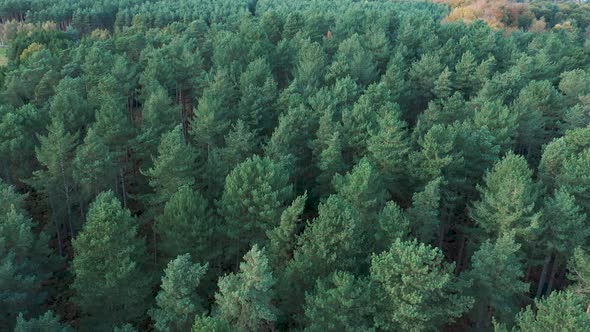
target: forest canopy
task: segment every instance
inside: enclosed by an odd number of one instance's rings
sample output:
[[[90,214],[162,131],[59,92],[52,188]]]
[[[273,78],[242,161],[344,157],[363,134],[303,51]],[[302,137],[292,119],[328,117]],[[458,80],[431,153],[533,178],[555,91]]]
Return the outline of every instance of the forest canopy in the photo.
[[[0,330],[15,331],[471,331],[590,331],[590,8],[583,3],[460,2],[319,0],[0,0],[0,41],[7,60],[0,68]]]

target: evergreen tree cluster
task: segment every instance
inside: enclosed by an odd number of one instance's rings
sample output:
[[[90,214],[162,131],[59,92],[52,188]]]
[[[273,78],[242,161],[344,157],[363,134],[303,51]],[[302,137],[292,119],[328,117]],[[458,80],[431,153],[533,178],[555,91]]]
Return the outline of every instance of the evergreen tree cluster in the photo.
[[[582,25],[540,32],[495,30],[483,22],[444,22],[448,7],[430,2],[327,0],[259,1],[167,0],[89,1],[1,0],[0,12],[9,41],[8,64],[0,69],[0,331],[394,331],[469,330],[524,331],[590,331],[590,39]]]

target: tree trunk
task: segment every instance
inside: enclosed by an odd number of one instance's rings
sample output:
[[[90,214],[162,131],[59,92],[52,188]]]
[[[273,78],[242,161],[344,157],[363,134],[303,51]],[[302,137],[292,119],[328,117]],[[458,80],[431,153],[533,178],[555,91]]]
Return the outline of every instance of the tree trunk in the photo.
[[[61,237],[61,234],[59,224],[56,218],[52,216],[52,217],[54,220],[54,222],[56,230],[56,234],[58,242],[58,247],[60,256],[64,257],[63,250],[63,241]],[[51,210],[54,211],[53,203],[52,203],[50,198],[48,196],[48,200],[50,205]]]
[[[84,224],[86,217],[86,215],[84,205],[84,201],[80,195],[79,203],[80,205],[80,209],[81,223]]]
[[[465,248],[466,240],[465,236],[462,233],[460,236],[460,245],[458,253],[456,258],[457,266],[456,264],[455,274],[458,275],[461,270],[462,265],[462,261],[464,249]]]
[[[158,267],[157,266],[157,252],[158,254],[157,247],[157,237],[156,232],[153,226],[152,229],[153,234],[154,248],[154,266]]]
[[[544,262],[542,272],[540,278],[536,295],[537,298],[540,298],[542,294],[544,283],[545,285],[546,280],[548,267],[551,260],[551,254],[548,254],[545,259]]]
[[[124,169],[122,168],[120,169],[121,179],[122,191],[123,205],[126,210],[127,208],[127,194],[126,189]]]
[[[548,287],[546,293],[548,297],[551,293],[555,279],[556,274],[560,263],[558,258],[557,255],[556,255],[554,259],[553,266],[550,274]]]
[[[70,230],[72,240],[75,236],[75,232],[72,221],[71,208],[71,204],[69,192],[69,189],[67,185],[65,174],[65,168],[62,161],[60,164],[63,182],[65,197],[66,195],[66,206],[68,218],[68,223]]]

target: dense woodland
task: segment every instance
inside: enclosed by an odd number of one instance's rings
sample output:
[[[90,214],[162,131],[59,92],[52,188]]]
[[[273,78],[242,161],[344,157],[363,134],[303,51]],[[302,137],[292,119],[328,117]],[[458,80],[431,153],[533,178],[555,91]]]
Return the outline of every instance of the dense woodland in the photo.
[[[431,2],[326,0],[0,0],[1,38],[8,48],[8,64],[0,69],[0,331],[435,331],[590,331],[590,41],[585,4],[556,5],[544,2],[521,5],[547,23],[542,29],[507,24],[508,30],[476,19],[465,22],[447,17],[453,8]]]

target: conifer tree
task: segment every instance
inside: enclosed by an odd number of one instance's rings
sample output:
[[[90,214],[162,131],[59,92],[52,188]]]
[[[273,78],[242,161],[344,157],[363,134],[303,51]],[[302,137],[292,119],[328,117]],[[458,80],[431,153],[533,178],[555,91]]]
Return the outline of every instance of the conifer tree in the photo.
[[[150,185],[155,191],[150,200],[150,206],[157,207],[161,207],[177,191],[180,186],[185,185],[192,187],[195,183],[195,178],[198,171],[198,166],[197,162],[198,154],[192,146],[186,142],[183,136],[181,127],[177,126],[175,129],[163,135],[158,150],[158,155],[153,162],[153,167],[142,173],[148,177]]]
[[[529,239],[537,234],[540,226],[539,197],[541,193],[539,185],[532,180],[532,173],[523,157],[509,153],[492,168],[485,176],[483,186],[477,186],[482,198],[474,203],[470,215],[478,226],[487,234],[495,238],[505,235],[512,231],[516,233],[517,243],[524,239]]]
[[[342,78],[348,76],[349,76],[359,84],[363,85],[367,85],[375,80],[376,74],[376,63],[373,57],[372,53],[366,51],[362,45],[358,34],[354,34],[339,44],[338,49],[335,55],[334,60],[328,71],[327,76],[330,79]]]
[[[432,243],[439,235],[441,228],[441,212],[441,190],[442,180],[440,177],[429,182],[425,187],[423,191],[414,194],[412,200],[412,206],[407,211],[407,215],[414,234],[421,242],[428,243]]]
[[[225,232],[228,238],[230,248],[228,252],[229,258],[237,259],[252,244],[265,242],[266,232],[276,227],[287,202],[291,199],[293,194],[292,186],[288,184],[288,174],[283,167],[266,157],[262,158],[255,156],[241,163],[228,175],[222,197],[217,203],[218,209],[225,222]]]
[[[85,98],[86,96],[84,84],[81,78],[76,78],[66,77],[59,82],[55,89],[55,95],[51,100],[49,112],[50,116],[63,124],[66,131],[75,132],[80,130],[92,122],[92,112]]]
[[[8,329],[13,327],[18,314],[22,313],[27,315],[39,313],[40,307],[46,296],[42,285],[53,273],[56,269],[58,262],[48,247],[48,236],[43,232],[37,236],[33,231],[35,225],[31,219],[26,217],[19,203],[20,199],[8,186],[8,190],[4,189],[0,193],[8,192],[7,199],[12,199],[11,205],[4,211],[0,203],[0,244],[0,288],[2,296],[0,296],[0,324]]]
[[[240,118],[252,128],[256,128],[266,135],[270,134],[278,118],[278,114],[275,112],[274,107],[278,95],[277,90],[277,84],[273,79],[270,66],[262,59],[257,59],[250,63],[240,78],[240,90],[241,96],[239,104],[239,108]]]
[[[275,321],[276,321],[276,309],[272,302],[274,296],[273,288],[276,282],[272,272],[264,249],[260,249],[256,244],[244,255],[244,262],[240,263],[240,273],[226,275],[219,280],[219,293],[216,293],[215,297],[218,308],[218,314],[224,319],[229,322],[233,329],[240,331],[257,331]]]
[[[411,230],[411,225],[406,213],[393,201],[388,201],[379,215],[378,220],[378,225],[374,235],[375,239],[375,245],[374,252],[379,253],[389,249],[393,243],[398,239],[407,240]]]
[[[488,241],[484,242],[471,258],[471,269],[461,276],[472,283],[469,292],[475,299],[474,310],[474,320],[478,329],[489,328],[491,315],[498,321],[510,323],[519,305],[521,300],[529,289],[529,285],[522,281],[524,274],[523,264],[519,256],[520,245],[515,243],[511,235],[498,238],[495,242]]]
[[[90,207],[83,230],[73,242],[75,256],[72,263],[72,271],[74,275],[74,281],[72,287],[76,293],[74,301],[87,315],[85,319],[87,326],[110,328],[138,318],[144,314],[148,301],[150,276],[144,273],[142,262],[146,259],[145,242],[137,235],[137,223],[127,210],[123,209],[120,202],[115,198],[113,192],[105,192],[100,194]]]
[[[445,68],[441,73],[436,81],[432,92],[433,92],[434,96],[440,99],[444,99],[450,97],[452,92],[452,88],[451,73],[448,67]]]
[[[207,201],[200,193],[193,190],[187,185],[183,185],[170,198],[165,205],[162,214],[156,217],[156,221],[154,225],[154,231],[159,237],[158,243],[156,243],[156,250],[160,252],[164,262],[169,261],[179,255],[190,253],[193,258],[202,262],[208,262],[216,258],[216,253],[213,248],[214,242],[212,238],[215,230],[211,213]]]
[[[279,122],[267,144],[264,149],[265,155],[277,163],[281,163],[290,169],[290,174],[294,182],[299,188],[303,188],[307,187],[313,175],[311,157],[312,159],[312,152],[308,145],[308,138],[312,136],[316,128],[314,128],[316,118],[312,110],[302,105],[297,107],[290,109],[279,118]]]
[[[388,197],[379,174],[371,164],[367,158],[363,158],[351,171],[345,175],[337,174],[333,180],[333,184],[339,197],[346,199],[360,214],[364,222],[364,226],[367,234],[370,234],[378,213],[383,207]]]
[[[353,275],[347,272],[335,272],[325,280],[319,278],[313,291],[306,295],[305,310],[306,325],[305,331],[330,331],[334,330],[347,331],[369,331],[373,329],[373,324],[372,317],[374,313],[374,308],[368,281],[363,278],[357,278]]]
[[[205,178],[200,180],[206,188],[208,198],[219,198],[223,190],[226,177],[237,165],[258,152],[260,149],[260,137],[254,132],[242,121],[238,120],[233,126],[230,132],[224,136],[225,146],[212,149],[207,160]]]
[[[71,327],[60,322],[60,318],[51,311],[47,311],[46,313],[36,318],[31,319],[27,320],[23,317],[22,313],[17,317],[16,326],[13,332],[27,332],[31,331],[48,332],[71,332],[75,331]]]
[[[232,330],[229,324],[224,318],[207,316],[203,315],[204,316],[197,316],[192,327],[191,332],[231,332]]]
[[[444,263],[444,256],[440,250],[412,241],[405,242],[399,239],[394,242],[389,250],[379,255],[373,255],[371,263],[371,281],[375,284],[376,303],[375,326],[380,329],[387,330],[422,330],[433,329],[455,320],[471,307],[474,299],[460,294],[462,290],[459,282],[453,275],[454,264]]]
[[[331,273],[337,270],[347,271],[355,273],[363,267],[359,264],[367,251],[362,221],[358,211],[352,205],[342,198],[336,195],[331,195],[325,203],[319,205],[319,216],[305,228],[304,233],[297,239],[298,247],[294,250],[293,258],[287,265],[280,281],[279,290],[282,303],[282,311],[289,319],[294,318],[299,321],[304,300],[304,294],[313,288],[315,281],[319,278],[326,277]],[[300,286],[296,288],[292,288],[293,283]]]
[[[307,192],[305,194],[296,198],[287,209],[285,209],[281,215],[280,222],[274,229],[267,231],[267,236],[269,240],[268,249],[268,255],[270,264],[274,271],[280,270],[290,259],[295,246],[297,232],[300,227],[299,223],[305,208],[307,197]]]
[[[535,300],[536,311],[530,306],[516,316],[516,322],[513,331],[545,331],[550,330],[573,331],[586,331],[590,325],[590,318],[586,310],[586,304],[581,296],[571,291],[562,291],[554,293],[550,296],[541,300]]]
[[[150,94],[143,105],[142,114],[142,121],[137,136],[135,140],[139,143],[141,147],[138,152],[142,156],[149,162],[151,157],[156,155],[160,140],[163,134],[172,130],[180,121],[178,107],[173,104],[166,91],[160,84],[156,82],[149,86]]]
[[[406,124],[401,118],[399,112],[389,110],[379,115],[377,122],[377,129],[371,133],[370,137],[367,143],[367,148],[369,157],[375,164],[383,178],[388,184],[389,191],[396,194],[398,196],[402,196],[404,192],[402,189],[405,185],[406,171],[407,160],[410,149],[406,128]]]
[[[155,322],[155,326],[158,331],[189,331],[194,321],[195,317],[205,312],[203,300],[198,297],[197,288],[208,268],[207,264],[203,265],[192,263],[190,254],[184,254],[177,257],[169,262],[164,272],[165,274],[162,278],[161,289],[156,297],[156,307],[150,310],[149,314]]]
[[[39,136],[40,146],[35,149],[37,160],[42,164],[44,169],[35,171],[30,182],[36,189],[44,193],[47,197],[54,221],[58,229],[62,220],[67,222],[72,238],[75,234],[75,229],[72,210],[73,200],[75,187],[72,176],[73,166],[73,162],[77,140],[77,134],[73,134],[65,130],[63,122],[56,118],[53,118],[48,128],[47,136]]]

